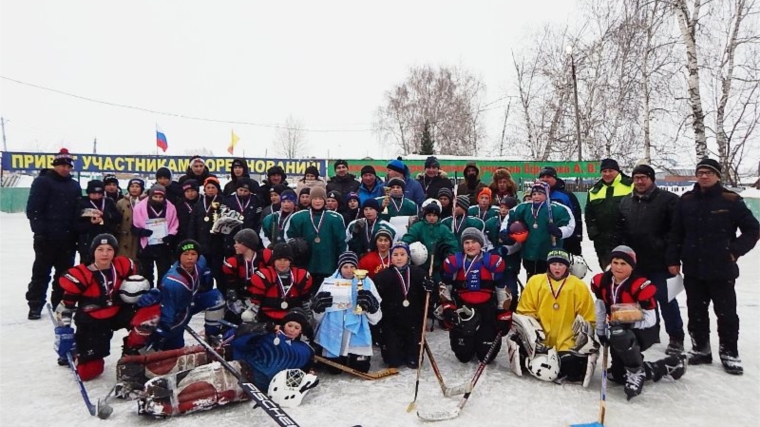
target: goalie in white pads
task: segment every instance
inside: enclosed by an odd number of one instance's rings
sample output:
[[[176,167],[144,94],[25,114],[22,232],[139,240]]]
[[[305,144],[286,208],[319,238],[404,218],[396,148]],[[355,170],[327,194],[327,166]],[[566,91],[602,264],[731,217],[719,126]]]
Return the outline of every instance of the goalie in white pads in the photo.
[[[523,291],[513,318],[513,331],[507,342],[511,370],[520,377],[525,369],[540,380],[560,382],[564,381],[583,382],[583,386],[587,387],[592,376],[598,356],[599,344],[594,330],[595,312],[592,296],[586,285],[578,278],[569,274],[570,254],[558,248],[549,252],[547,257],[548,273],[533,275]]]
[[[271,323],[255,323],[246,318],[238,329],[232,344],[232,366],[260,390],[267,390],[272,400],[282,407],[298,406],[306,393],[318,384],[318,377],[309,373],[314,355],[313,348],[300,340],[301,335],[312,338],[312,330],[305,312],[300,307],[291,309],[278,326]],[[163,417],[204,410],[248,399],[234,375],[216,361],[184,371],[151,379],[145,385],[143,396],[138,401],[138,414]]]

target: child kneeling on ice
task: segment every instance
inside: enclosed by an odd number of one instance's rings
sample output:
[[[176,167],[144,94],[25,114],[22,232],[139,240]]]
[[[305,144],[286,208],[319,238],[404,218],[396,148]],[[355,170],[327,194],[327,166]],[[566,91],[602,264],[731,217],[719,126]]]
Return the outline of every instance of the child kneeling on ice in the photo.
[[[603,343],[608,343],[611,350],[612,364],[608,374],[611,380],[625,385],[625,392],[629,400],[642,392],[645,378],[657,381],[666,376],[678,380],[685,372],[685,355],[667,357],[654,362],[644,362],[642,353],[652,345],[659,342],[659,320],[657,315],[656,286],[645,278],[633,273],[636,266],[636,254],[632,248],[620,244],[610,252],[611,266],[609,270],[594,276],[591,287],[596,297],[597,334]]]
[[[333,296],[329,289],[334,286],[328,278],[320,287],[312,302],[316,331],[315,342],[323,348],[322,356],[332,361],[365,373],[369,371],[371,357],[373,353],[370,326],[378,323],[383,318],[380,304],[382,300],[372,280],[367,277],[363,279],[362,289],[358,289],[358,280],[354,275],[358,261],[355,253],[348,251],[341,254],[338,261],[338,270],[330,277],[351,282],[350,303],[348,307],[333,307]],[[334,374],[340,373],[340,369],[328,367],[328,371]]]
[[[246,318],[237,330],[231,345],[233,359],[229,364],[240,373],[244,380],[252,383],[261,391],[268,392],[274,401],[284,407],[297,406],[307,391],[319,384],[315,375],[305,374],[311,367],[314,351],[310,346],[300,340],[301,335],[312,338],[312,330],[307,316],[303,308],[298,307],[290,310],[279,325],[271,323],[255,323]],[[163,417],[210,409],[230,403],[247,400],[248,397],[238,384],[238,380],[219,363],[215,361],[192,369],[150,379],[145,385],[143,396],[138,401],[138,413]],[[284,391],[289,395],[289,400],[279,399]]]

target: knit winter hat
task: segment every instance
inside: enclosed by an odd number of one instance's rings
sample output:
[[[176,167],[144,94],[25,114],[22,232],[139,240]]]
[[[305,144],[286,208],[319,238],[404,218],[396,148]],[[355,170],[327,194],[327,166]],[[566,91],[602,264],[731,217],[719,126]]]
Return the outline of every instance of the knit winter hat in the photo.
[[[166,188],[162,185],[158,184],[154,184],[150,189],[149,192],[149,196],[152,197],[152,196],[157,194],[161,195],[165,197],[166,193]]]
[[[179,258],[184,252],[191,251],[195,251],[199,256],[201,253],[201,245],[196,241],[191,239],[187,239],[180,242],[177,246],[176,253]]]
[[[450,201],[451,200],[453,199],[453,194],[452,190],[446,187],[443,187],[438,191],[437,196],[438,198],[443,197],[448,197]]]
[[[402,190],[405,190],[406,185],[404,180],[399,178],[392,178],[384,185],[389,188],[393,186],[397,185],[402,187]]]
[[[484,195],[488,196],[489,200],[492,200],[492,192],[490,188],[486,187],[484,187],[477,195],[477,199],[480,199],[481,196]]]
[[[542,182],[536,182],[531,188],[531,195],[536,192],[543,193],[541,194],[547,195],[548,191],[547,190],[547,186]]]
[[[508,209],[512,209],[513,208],[518,204],[518,200],[516,198],[507,196],[500,199],[500,205],[506,205]]]
[[[172,174],[170,170],[166,167],[162,167],[157,170],[155,174],[156,178],[166,178],[170,179],[172,178]]]
[[[379,227],[378,229],[373,236],[372,241],[373,245],[375,243],[379,237],[386,237],[391,242],[393,242],[394,237],[392,231],[384,227]]]
[[[610,259],[616,258],[621,259],[630,265],[635,269],[637,260],[635,251],[631,247],[624,245],[619,245],[612,250],[610,254]]]
[[[342,165],[347,167],[349,166],[346,160],[340,159],[338,160],[336,160],[334,164],[334,170],[337,169],[338,166]]]
[[[90,245],[90,254],[94,254],[94,253],[98,246],[103,245],[110,245],[116,254],[119,247],[117,239],[111,234],[107,233],[103,233],[98,235],[94,237]]]
[[[327,199],[334,199],[338,201],[339,203],[342,199],[342,196],[340,192],[336,190],[331,190],[331,191],[327,193]]]
[[[251,191],[258,189],[258,185],[254,185],[254,181],[252,179],[245,177],[239,177],[241,178],[237,178],[235,187],[237,189],[241,188],[245,188]]]
[[[438,160],[435,156],[429,156],[426,160],[424,166],[426,168],[440,168],[440,164]]]
[[[392,246],[390,250],[391,254],[395,249],[402,249],[406,251],[407,253],[408,258],[411,258],[411,252],[410,248],[408,244],[402,241],[399,241]]]
[[[202,164],[205,166],[205,162],[201,156],[199,155],[196,155],[192,156],[189,162],[189,165],[192,166],[197,163],[201,163]]]
[[[215,186],[220,192],[221,190],[221,186],[219,181],[218,178],[212,175],[213,176],[210,176],[205,179],[203,184],[204,188],[209,184],[211,184]]]
[[[105,175],[103,181],[104,185],[113,184],[119,185],[119,181],[116,176],[112,174],[107,174],[109,175]]]
[[[469,197],[466,195],[458,195],[456,198],[456,204],[459,208],[460,207],[466,211],[469,208],[470,204]]]
[[[360,175],[362,176],[365,174],[369,173],[376,176],[376,171],[374,167],[370,165],[366,165],[361,168]]]
[[[66,148],[61,148],[58,154],[56,154],[52,163],[53,166],[64,165],[68,165],[73,167],[74,160],[73,159],[69,152]]]
[[[362,205],[362,209],[368,208],[368,207],[380,212],[380,205],[378,201],[374,198],[367,198]]]
[[[474,240],[479,243],[481,247],[485,246],[485,240],[482,231],[481,231],[474,227],[468,227],[462,232],[461,239],[462,245],[467,240]]]
[[[632,173],[632,177],[638,174],[642,174],[647,176],[648,177],[653,181],[655,181],[655,173],[654,169],[650,166],[645,164],[640,164],[642,165],[638,165],[633,169]]]
[[[289,188],[285,185],[281,184],[278,184],[273,186],[269,189],[270,194],[271,193],[276,193],[281,196],[283,192]]]
[[[601,161],[600,170],[611,169],[620,172],[620,168],[617,161],[613,159],[608,158]]]
[[[281,175],[283,182],[287,177],[287,176],[284,170],[281,166],[277,165],[270,167],[267,171],[267,176],[270,177],[273,175]]]
[[[90,180],[87,185],[86,192],[87,194],[98,193],[104,193],[104,185],[102,181],[98,180]]]
[[[359,195],[355,192],[351,192],[346,195],[345,200],[347,202],[353,199],[354,200],[360,201],[360,199]]]
[[[129,188],[131,185],[136,184],[140,186],[141,192],[144,191],[145,185],[144,179],[137,177],[136,177],[129,179],[127,187]]]
[[[564,250],[560,249],[555,249],[548,252],[547,257],[547,264],[556,263],[554,262],[559,262],[563,264],[568,267],[570,266],[571,262],[570,254]]]
[[[343,265],[347,264],[351,264],[357,267],[358,263],[358,257],[354,252],[350,251],[346,251],[341,254],[338,259],[338,263],[337,267],[339,271]]]
[[[298,197],[299,195],[299,199],[301,195],[307,194],[305,195],[310,195],[311,191],[311,188],[309,187],[303,187],[299,192]]]
[[[234,236],[234,241],[244,245],[248,248],[252,250],[257,250],[259,246],[259,238],[256,233],[252,229],[244,228],[236,233]]]
[[[400,159],[395,159],[390,161],[387,165],[387,170],[392,170],[398,172],[402,174],[405,174],[405,166],[402,160],[399,158]]]
[[[539,174],[539,178],[546,176],[552,177],[556,179],[557,177],[557,172],[555,168],[550,166],[544,166],[540,172]]]
[[[187,180],[183,182],[182,187],[183,192],[192,189],[198,192],[199,188],[198,182],[194,179],[187,179]]]
[[[279,259],[286,259],[292,262],[294,259],[293,251],[290,245],[283,242],[275,244],[272,250],[272,254],[271,258],[273,262]]]
[[[310,165],[305,170],[304,176],[308,174],[314,175],[316,177],[314,178],[319,178],[320,174],[318,169],[316,166]]]
[[[281,202],[287,200],[293,202],[294,204],[297,203],[298,196],[297,196],[293,190],[289,188],[285,190],[280,194],[280,198]]]
[[[303,308],[299,307],[295,307],[290,309],[282,319],[281,324],[282,328],[286,324],[291,321],[296,322],[300,324],[302,329],[302,334],[306,336],[310,341],[313,336],[313,330],[310,324],[308,315]]]
[[[716,160],[705,157],[698,163],[696,167],[695,172],[701,169],[708,169],[716,173],[720,178],[721,174],[721,166]]]
[[[312,200],[320,198],[326,201],[327,197],[325,189],[321,187],[313,187],[310,192],[310,195]]]

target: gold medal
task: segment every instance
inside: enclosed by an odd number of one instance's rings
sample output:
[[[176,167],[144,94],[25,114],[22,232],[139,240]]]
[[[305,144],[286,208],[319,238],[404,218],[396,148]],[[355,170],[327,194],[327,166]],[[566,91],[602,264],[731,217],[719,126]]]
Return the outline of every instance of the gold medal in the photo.
[[[559,310],[560,307],[558,303],[555,302],[553,305],[553,309],[555,310]]]
[[[283,301],[280,305],[282,309],[287,309],[289,305],[288,304],[286,301]]]
[[[204,221],[207,222],[211,221],[210,220],[210,219],[207,215],[205,218],[204,216]]]
[[[318,235],[314,240],[315,243],[320,243],[321,241],[320,237]]]
[[[407,299],[403,300],[402,305],[405,307],[409,307],[410,303]]]

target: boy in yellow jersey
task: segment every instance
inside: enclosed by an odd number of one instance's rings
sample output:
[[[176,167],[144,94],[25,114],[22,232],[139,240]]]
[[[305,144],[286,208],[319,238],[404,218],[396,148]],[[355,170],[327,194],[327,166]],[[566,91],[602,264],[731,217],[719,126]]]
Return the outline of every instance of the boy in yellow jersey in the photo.
[[[511,370],[520,377],[524,368],[540,380],[560,382],[564,381],[583,382],[583,386],[587,387],[593,373],[598,355],[599,343],[594,331],[595,313],[593,298],[587,286],[578,278],[569,274],[571,258],[568,252],[558,249],[549,251],[547,258],[547,273],[535,275],[529,279],[521,296],[513,320],[512,333],[507,341]]]

